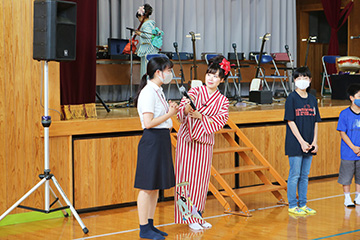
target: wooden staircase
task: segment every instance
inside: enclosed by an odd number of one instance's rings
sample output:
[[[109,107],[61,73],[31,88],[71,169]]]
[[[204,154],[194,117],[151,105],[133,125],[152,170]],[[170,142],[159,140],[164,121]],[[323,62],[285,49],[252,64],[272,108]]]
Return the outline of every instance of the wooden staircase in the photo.
[[[213,154],[238,153],[240,159],[242,159],[246,165],[242,166],[218,170],[212,165],[211,168],[211,174],[223,189],[219,191],[210,180],[209,189],[216,198],[222,205],[224,208],[226,213],[230,213],[245,216],[251,216],[248,208],[245,203],[241,200],[240,196],[266,192],[271,192],[278,200],[278,204],[287,204],[279,191],[282,190],[286,190],[287,186],[286,182],[262,155],[231,119],[229,117],[227,124],[229,128],[225,128],[215,133],[217,134],[221,134],[227,141],[230,145],[229,147],[221,148],[214,148]],[[222,176],[228,175],[240,174],[253,171],[263,184],[249,187],[243,187],[234,190]],[[232,211],[230,205],[225,197],[232,199],[240,210],[241,211]],[[269,172],[275,179],[279,185],[273,185],[264,173],[265,172]],[[176,117],[173,117],[173,126],[176,132],[178,132],[180,125]],[[171,135],[171,139],[173,146],[176,146],[177,138],[177,133],[173,132]],[[251,152],[260,163],[260,165],[256,165],[252,159],[247,155]],[[240,146],[233,137],[233,133],[239,138],[239,142],[242,142],[244,146]]]

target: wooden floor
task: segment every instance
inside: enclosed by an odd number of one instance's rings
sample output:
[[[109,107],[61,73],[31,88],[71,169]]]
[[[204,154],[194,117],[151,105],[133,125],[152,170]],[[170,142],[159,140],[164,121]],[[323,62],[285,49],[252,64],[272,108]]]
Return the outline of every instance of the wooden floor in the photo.
[[[172,201],[158,203],[155,219],[155,223],[161,230],[166,231],[169,235],[166,239],[244,239],[325,239],[360,239],[360,206],[353,208],[344,208],[343,201],[342,189],[335,178],[309,181],[308,205],[318,211],[316,215],[300,216],[292,216],[287,213],[287,206],[278,206],[273,196],[267,193],[243,197],[253,215],[252,217],[244,217],[224,214],[222,206],[213,197],[209,197],[207,201],[204,216],[213,226],[211,229],[193,233],[186,225],[175,225],[173,217],[174,207]],[[64,218],[0,227],[0,239],[25,239],[29,240],[36,239],[139,239],[138,220],[136,207],[128,207],[119,209],[82,214],[80,216],[90,232],[85,236],[74,217]]]

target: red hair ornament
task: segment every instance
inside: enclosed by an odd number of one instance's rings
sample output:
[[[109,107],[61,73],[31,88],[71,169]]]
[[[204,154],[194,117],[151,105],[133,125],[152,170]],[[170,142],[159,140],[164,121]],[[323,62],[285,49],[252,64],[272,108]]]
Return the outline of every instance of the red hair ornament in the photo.
[[[231,69],[230,63],[231,62],[227,61],[224,57],[221,63],[219,63],[220,67],[224,70],[226,76],[228,74]]]

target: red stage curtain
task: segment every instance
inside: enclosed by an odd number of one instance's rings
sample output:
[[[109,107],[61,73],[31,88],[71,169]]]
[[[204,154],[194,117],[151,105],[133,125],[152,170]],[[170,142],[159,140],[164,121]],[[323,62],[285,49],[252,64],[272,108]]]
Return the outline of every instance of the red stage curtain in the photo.
[[[61,105],[77,105],[81,104],[84,105],[88,103],[95,103],[96,91],[96,27],[97,5],[97,0],[71,0],[77,3],[76,48],[76,61],[62,62],[60,64]]]
[[[322,3],[327,20],[331,28],[331,34],[328,51],[328,55],[339,55],[339,45],[337,33],[338,31],[341,27],[346,21],[350,13],[353,6],[353,2],[351,0],[342,11],[340,8],[341,8],[341,0],[322,0]],[[334,65],[327,67],[330,74],[335,73],[336,69]],[[342,22],[340,22],[341,20],[342,18]]]

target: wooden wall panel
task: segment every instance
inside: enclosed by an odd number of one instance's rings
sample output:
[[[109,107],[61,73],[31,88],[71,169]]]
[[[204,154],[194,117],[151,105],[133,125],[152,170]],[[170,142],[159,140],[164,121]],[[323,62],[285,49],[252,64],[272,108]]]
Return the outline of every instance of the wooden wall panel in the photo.
[[[13,32],[9,30],[12,28],[13,20],[13,8],[11,3],[4,1],[4,18],[8,20],[4,22],[5,36],[4,35],[6,53],[5,56],[5,62],[8,64],[5,64],[5,83],[6,87],[5,102],[6,109],[5,118],[6,123],[11,123],[11,127],[8,127],[5,129],[6,143],[7,146],[13,146],[6,148],[6,153],[8,174],[7,187],[7,195],[8,201],[14,198],[17,191],[16,190],[18,186],[17,180],[11,176],[21,176],[17,170],[16,166],[18,161],[15,154],[16,150],[15,145],[15,127],[16,127],[14,107],[14,93],[15,95],[14,86],[14,58],[13,51],[14,53],[13,44]],[[10,158],[13,161],[9,161]]]
[[[122,137],[74,140],[74,170],[75,186],[74,206],[78,209],[124,203],[136,201],[138,192],[134,187],[137,152],[137,146],[141,136],[133,136],[129,137]]]
[[[24,15],[24,8],[20,7],[22,5],[20,1],[13,1],[13,7],[12,14],[13,20],[12,27],[14,31],[12,35],[12,40],[13,44],[12,53],[14,57],[12,60],[13,62],[13,77],[14,91],[14,95],[9,97],[13,98],[14,119],[15,125],[13,129],[14,133],[14,137],[15,149],[14,148],[15,157],[14,161],[15,167],[15,176],[21,176],[25,170],[22,166],[26,166],[25,161],[24,149],[26,145],[24,145],[24,136],[23,132],[25,128],[25,116],[24,107],[25,103],[24,98],[24,72],[19,70],[23,68],[24,64],[24,58],[20,57],[23,51],[24,41],[22,41],[22,37],[24,33],[21,23],[25,22]],[[18,189],[24,189],[25,185],[25,180],[23,177],[20,181],[16,180],[14,186]]]
[[[5,134],[6,128],[6,124],[5,113],[6,109],[5,104],[5,96],[6,91],[5,86],[5,64],[1,64],[5,62],[5,45],[4,36],[5,32],[4,27],[1,27],[0,30],[0,169],[6,169],[6,138]],[[7,171],[5,172],[1,172],[0,177],[0,182],[4,184],[0,184],[0,209],[5,210],[7,202]],[[5,26],[5,10],[3,1],[0,1],[0,25]]]
[[[137,190],[133,188],[136,165],[137,144],[142,136],[131,136],[127,137],[122,137],[75,140],[74,146],[75,198],[74,202],[77,209],[81,209],[130,202],[135,202],[137,197]],[[284,148],[286,128],[285,124],[265,126],[245,126],[240,128],[261,153],[272,165],[284,179],[287,179],[289,168],[288,158],[285,154]],[[316,176],[320,176],[338,173],[340,154],[340,138],[336,129],[337,121],[329,121],[319,123],[319,153],[313,159],[310,177]],[[234,166],[234,154],[222,154],[218,155],[214,155],[213,164],[218,170]],[[262,183],[254,173],[244,173],[240,175],[240,186],[248,186]],[[216,143],[214,148],[219,148],[228,146],[227,141],[220,135],[216,135]],[[234,175],[230,175],[225,177],[232,187],[235,187]],[[174,193],[174,188],[165,191],[164,197],[172,197]],[[257,164],[260,164],[254,157],[252,153],[248,153],[249,157]],[[268,172],[264,172],[273,183],[275,180]],[[213,178],[211,181],[219,188],[219,186]],[[245,164],[240,157],[240,166]]]
[[[360,35],[360,13],[359,15],[360,9],[360,0],[354,0],[354,6],[351,13],[350,14],[348,20],[348,32],[349,36],[348,45],[348,55],[351,56],[356,56],[360,57],[360,39],[350,39],[350,36],[356,36]]]
[[[0,213],[2,213],[14,203],[39,181],[38,174],[43,173],[44,167],[44,147],[41,135],[43,131],[41,124],[41,116],[44,115],[40,100],[42,94],[43,62],[39,62],[32,59],[33,19],[33,0],[17,1],[0,0],[0,22],[1,26],[0,33],[0,141],[0,179],[2,183],[0,189]],[[59,63],[53,62],[49,64],[50,107],[60,110]],[[42,208],[44,207],[42,188],[24,201],[24,205]],[[69,167],[63,169],[62,175],[68,177]],[[62,158],[62,153],[57,153],[54,159]],[[56,120],[61,118],[55,114],[51,119]],[[62,186],[68,195],[69,187]],[[24,212],[22,210],[16,209],[12,213]],[[63,142],[64,138],[53,141]]]
[[[240,128],[245,134],[254,144],[263,155],[279,173],[284,179],[287,179],[289,169],[288,158],[285,154],[284,144],[285,140],[286,129],[285,125],[276,125],[278,126],[264,127],[258,127]],[[319,136],[318,140],[319,150],[318,154],[313,159],[312,167],[310,173],[310,177],[334,174],[338,173],[340,154],[340,138],[339,134],[336,130],[337,122],[321,122],[319,125]],[[240,186],[252,185],[261,183],[254,173],[246,173],[240,175]],[[276,181],[268,173],[267,175],[271,181]],[[253,159],[252,153],[248,155]]]

